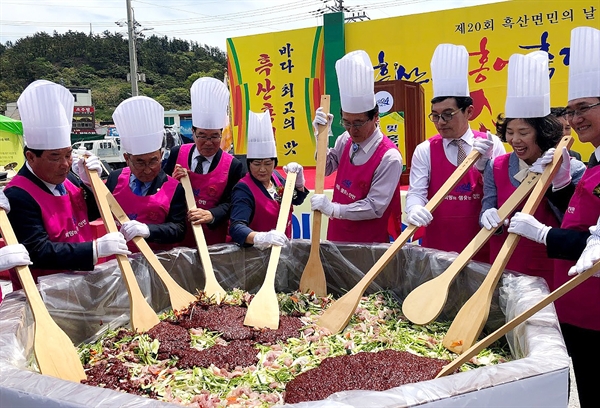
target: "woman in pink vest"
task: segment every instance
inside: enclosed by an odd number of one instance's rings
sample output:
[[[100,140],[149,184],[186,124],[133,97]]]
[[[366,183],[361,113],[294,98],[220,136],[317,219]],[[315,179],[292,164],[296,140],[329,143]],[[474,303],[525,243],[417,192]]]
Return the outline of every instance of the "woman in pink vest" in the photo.
[[[238,183],[233,190],[229,233],[234,242],[244,247],[253,245],[261,249],[267,248],[273,245],[282,246],[291,238],[291,223],[292,211],[290,207],[288,222],[284,233],[275,230],[281,205],[285,180],[275,169],[277,165],[277,153],[269,111],[259,114],[249,111],[247,162],[249,171]],[[284,171],[297,173],[292,205],[298,205],[302,203],[309,192],[304,186],[303,167],[293,161],[284,167]]]
[[[497,120],[497,135],[512,147],[513,152],[491,159],[484,173],[484,193],[480,221],[481,225],[489,230],[499,228],[490,241],[490,264],[494,262],[508,234],[505,228],[500,224],[497,209],[505,203],[527,175],[530,167],[541,157],[543,152],[554,147],[562,137],[562,124],[551,114],[543,117],[513,118],[504,118],[501,114]],[[544,278],[551,289],[553,285],[554,261],[547,257],[545,245],[529,240],[521,240],[512,255],[506,267],[507,269]],[[557,228],[560,224],[558,210],[544,197],[535,212],[535,217],[546,224]],[[586,169],[583,163],[573,159],[570,166],[572,179],[576,184]]]

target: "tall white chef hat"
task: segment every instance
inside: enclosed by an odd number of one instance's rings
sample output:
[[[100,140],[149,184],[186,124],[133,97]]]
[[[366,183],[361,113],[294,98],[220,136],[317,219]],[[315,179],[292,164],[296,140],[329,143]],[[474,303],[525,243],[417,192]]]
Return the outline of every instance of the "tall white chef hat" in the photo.
[[[249,159],[255,159],[276,158],[277,154],[276,145],[273,132],[269,110],[259,114],[249,111],[248,130],[247,157]]]
[[[568,100],[571,101],[578,98],[595,97],[600,97],[600,30],[590,27],[577,27],[571,31],[570,54],[568,90]]]
[[[22,123],[25,143],[31,149],[47,150],[60,149],[71,146],[71,135],[74,101],[73,96],[68,89],[61,85],[45,80],[36,80],[25,89],[18,99],[17,104]]]
[[[376,105],[374,89],[374,69],[368,55],[365,51],[357,50],[349,53],[336,62],[335,67],[337,75],[341,101],[341,107],[344,112],[351,113],[360,113],[367,112],[373,109]]]
[[[550,87],[548,53],[544,51],[536,51],[526,55],[518,54],[514,54],[509,58],[508,71],[508,75],[507,96],[505,104],[505,116],[508,118],[524,118],[543,117],[550,114]]]
[[[194,127],[205,129],[221,129],[227,126],[227,111],[230,93],[223,82],[211,77],[203,77],[196,80],[190,89],[192,110],[192,122]]]
[[[433,84],[434,97],[470,97],[468,79],[468,69],[469,55],[467,50],[463,45],[445,44],[439,44],[435,50],[430,64]]]
[[[157,151],[161,148],[164,134],[164,109],[162,105],[153,99],[145,96],[135,96],[127,99],[119,104],[112,115],[113,119],[121,140],[121,144],[124,152],[135,155],[145,154]]]

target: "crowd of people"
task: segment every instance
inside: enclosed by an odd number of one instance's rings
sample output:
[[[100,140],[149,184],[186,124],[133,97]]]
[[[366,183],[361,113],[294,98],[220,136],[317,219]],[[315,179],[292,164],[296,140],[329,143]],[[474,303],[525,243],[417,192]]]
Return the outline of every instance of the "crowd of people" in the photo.
[[[103,166],[97,157],[72,151],[70,139],[74,100],[67,88],[45,80],[36,80],[23,91],[17,102],[23,126],[25,164],[0,194],[0,205],[7,213],[20,244],[0,248],[0,270],[28,264],[34,277],[73,270],[92,271],[100,259],[137,250],[131,243],[133,237],[144,237],[155,251],[181,246],[195,246],[191,225],[202,225],[207,244],[233,242],[242,247],[254,246],[260,249],[285,245],[291,237],[291,212],[285,232],[276,230],[286,173],[296,173],[292,204],[299,205],[309,196],[301,164],[286,162],[282,174],[275,169],[279,165],[270,114],[249,112],[246,169],[239,160],[219,147],[226,121],[229,92],[222,82],[212,78],[199,78],[191,87],[193,143],[175,147],[165,165],[161,164],[164,108],[152,98],[137,95],[122,102],[113,113],[127,166],[110,173],[106,185],[129,218],[118,231],[94,238],[90,222],[100,217],[87,172],[101,172]],[[482,227],[496,232],[474,259],[492,264],[509,232],[523,237],[508,264],[508,269],[544,278],[551,290],[584,271],[600,259],[600,30],[580,26],[571,33],[568,100],[565,108],[551,110],[547,52],[512,55],[509,61],[507,95],[504,113],[497,118],[496,135],[472,130],[469,124],[474,109],[468,86],[468,53],[464,46],[440,44],[432,57],[433,96],[429,117],[439,133],[418,144],[412,157],[405,213],[408,224],[426,228],[422,246],[460,253]],[[396,238],[401,231],[400,179],[404,161],[398,149],[378,126],[379,112],[374,93],[373,65],[365,51],[352,51],[335,63],[341,100],[340,122],[345,130],[327,152],[326,175],[336,172],[332,199],[323,194],[311,195],[311,209],[329,216],[327,239],[335,242],[384,243]],[[595,400],[594,376],[589,375],[600,363],[599,353],[588,353],[588,345],[600,344],[600,279],[593,277],[556,301],[556,307],[567,349],[572,358],[582,407],[591,407]],[[539,172],[554,159],[556,143],[573,129],[581,143],[590,143],[595,150],[586,165],[564,149],[561,164],[534,215],[518,212],[502,221],[497,212],[531,171]],[[432,214],[425,205],[474,149],[480,157]],[[189,176],[197,209],[188,211],[183,187],[178,180]],[[317,108],[312,126],[331,126],[335,115]],[[11,270],[13,289],[21,288],[16,272]],[[503,142],[513,149],[507,154]]]

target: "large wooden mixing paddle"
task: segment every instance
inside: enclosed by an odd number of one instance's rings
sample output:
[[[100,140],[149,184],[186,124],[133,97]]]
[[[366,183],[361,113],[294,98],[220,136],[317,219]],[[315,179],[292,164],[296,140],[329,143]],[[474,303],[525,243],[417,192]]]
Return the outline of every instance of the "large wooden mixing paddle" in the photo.
[[[322,213],[319,211],[313,211],[313,218],[311,242],[311,247],[308,261],[301,276],[299,290],[304,293],[314,292],[316,296],[322,297],[327,295],[327,288],[325,275],[320,256],[320,244]],[[317,141],[317,158],[315,180],[315,194],[323,194],[327,151],[328,125],[319,125]],[[330,99],[329,95],[322,95],[320,105],[325,113],[328,114],[330,107]]]
[[[442,342],[447,349],[459,354],[468,349],[475,343],[487,320],[494,291],[499,280],[520,238],[518,234],[510,233],[507,237],[496,258],[480,287],[462,307],[453,321]],[[563,147],[569,148],[573,142],[573,138],[565,135],[557,146],[552,163],[547,165],[521,212],[532,216],[543,198],[562,162],[562,153]]]
[[[31,310],[35,324],[33,344],[34,353],[41,373],[50,376],[79,383],[82,380],[87,378],[77,352],[71,340],[61,328],[54,321],[46,308],[32,276],[28,266],[16,266],[16,270]],[[19,244],[4,209],[0,208],[0,231],[7,245]]]
[[[353,314],[356,310],[361,298],[368,287],[377,276],[388,264],[393,259],[396,254],[411,237],[419,227],[413,225],[409,225],[373,266],[365,276],[352,289],[339,299],[334,302],[323,314],[320,318],[317,324],[328,329],[333,333],[338,333],[346,327]],[[473,149],[467,157],[457,168],[424,207],[432,213],[438,207],[452,190],[480,157],[480,153]]]
[[[204,292],[207,297],[212,298],[219,304],[226,295],[226,292],[219,283],[215,275],[204,234],[202,225],[191,224],[198,249],[199,254],[203,267],[205,275],[205,283]],[[185,192],[186,203],[189,211],[193,210],[197,208],[192,189],[190,178],[186,175],[180,179]]]
[[[272,246],[267,270],[264,281],[258,292],[252,299],[249,305],[244,321],[244,325],[260,328],[268,328],[276,330],[279,326],[279,306],[275,289],[275,277],[282,247],[278,246]],[[297,174],[288,172],[276,226],[277,231],[284,233],[289,217]]]
[[[475,344],[465,351],[457,358],[443,368],[438,374],[436,378],[442,377],[453,373],[461,366],[479,353],[483,349],[487,347],[504,335],[528,319],[536,313],[568,292],[596,273],[600,272],[600,260],[589,269],[566,282],[533,306],[511,320],[489,335]]]
[[[131,325],[134,331],[141,332],[147,331],[159,323],[159,318],[144,297],[137,282],[132,268],[126,255],[115,255],[124,279],[129,294],[130,304],[130,315]],[[100,212],[102,218],[108,233],[119,232],[109,206],[107,196],[109,194],[97,171],[91,171],[84,165],[85,170],[88,175]]]
[[[483,227],[448,268],[440,275],[424,283],[411,291],[402,304],[402,312],[411,322],[421,325],[429,324],[437,318],[442,311],[447,299],[450,287],[458,275],[472,258],[495,233],[496,229],[488,230]],[[511,214],[533,189],[541,174],[529,173],[520,185],[504,204],[498,210],[498,214],[502,222]]]

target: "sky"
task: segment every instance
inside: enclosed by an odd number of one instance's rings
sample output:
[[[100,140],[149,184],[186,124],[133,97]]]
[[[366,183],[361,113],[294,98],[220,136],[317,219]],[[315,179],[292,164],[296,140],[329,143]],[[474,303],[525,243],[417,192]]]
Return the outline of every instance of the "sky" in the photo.
[[[310,27],[322,25],[322,14],[342,3],[348,10],[346,17],[365,14],[372,20],[419,13],[499,2],[504,0],[131,0],[135,18],[143,35],[156,35],[193,41],[226,50],[226,39],[236,37]],[[55,31],[63,33],[69,30],[97,34],[107,31],[123,33],[127,37],[127,0],[0,0],[0,43],[15,42],[19,39],[42,31],[51,34]]]

